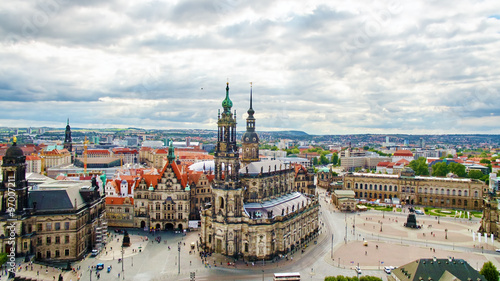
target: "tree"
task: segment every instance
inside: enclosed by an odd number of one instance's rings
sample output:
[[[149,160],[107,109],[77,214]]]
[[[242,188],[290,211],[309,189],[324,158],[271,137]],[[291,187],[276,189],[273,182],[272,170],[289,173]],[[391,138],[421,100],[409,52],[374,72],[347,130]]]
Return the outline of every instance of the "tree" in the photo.
[[[439,162],[441,163],[437,163],[432,166],[432,176],[445,177],[448,173],[449,171],[448,166],[446,162]]]
[[[320,159],[320,163],[323,165],[327,165],[329,162],[325,155],[321,154]]]
[[[480,179],[485,175],[479,170],[470,170],[468,174],[468,177],[474,179]]]
[[[335,153],[337,152],[333,153],[331,158],[331,162],[334,166],[337,165],[339,158],[337,153]]]
[[[499,280],[499,273],[496,268],[491,261],[487,261],[489,262],[484,263],[479,273],[484,276],[487,281],[495,281]]]
[[[464,165],[457,163],[453,162],[448,165],[449,171],[455,174],[459,177],[465,177],[466,175],[466,168]]]
[[[424,157],[420,157],[416,160],[412,160],[409,165],[415,172],[416,175],[429,175],[428,166],[426,163],[426,158]]]
[[[8,260],[7,253],[2,253],[4,252],[0,253],[0,265],[3,265]]]
[[[448,158],[453,158],[453,155],[449,154],[445,157]]]
[[[277,151],[278,149],[278,147],[276,146],[272,146],[271,149],[273,151]]]
[[[491,161],[487,159],[481,159],[480,162],[481,163],[487,164],[491,164]]]
[[[315,165],[315,167],[318,163],[318,158],[317,157],[313,157],[313,165]]]
[[[369,150],[369,146],[364,146],[363,149],[364,150],[366,151]]]

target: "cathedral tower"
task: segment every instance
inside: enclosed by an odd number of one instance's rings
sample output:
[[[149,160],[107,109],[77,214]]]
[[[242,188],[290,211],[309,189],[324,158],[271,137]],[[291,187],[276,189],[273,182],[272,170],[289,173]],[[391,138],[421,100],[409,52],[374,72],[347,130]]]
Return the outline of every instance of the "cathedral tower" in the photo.
[[[239,174],[240,166],[238,149],[236,145],[236,113],[231,113],[232,102],[229,97],[229,87],[227,82],[226,91],[226,96],[222,103],[223,111],[218,117],[218,139],[216,149],[214,156],[215,167],[214,169],[215,175],[212,192],[213,196],[212,213],[216,222],[226,222],[237,221],[242,214],[243,206],[243,199],[241,185],[239,178]]]
[[[259,161],[259,139],[258,135],[255,131],[255,119],[253,115],[255,111],[253,110],[252,105],[252,84],[251,82],[250,97],[250,106],[247,112],[249,117],[246,120],[246,131],[242,137],[242,164],[245,166],[252,162]]]
[[[72,152],[72,144],[71,129],[69,123],[69,119],[68,117],[67,124],[65,132],[64,149],[66,149],[70,152]]]

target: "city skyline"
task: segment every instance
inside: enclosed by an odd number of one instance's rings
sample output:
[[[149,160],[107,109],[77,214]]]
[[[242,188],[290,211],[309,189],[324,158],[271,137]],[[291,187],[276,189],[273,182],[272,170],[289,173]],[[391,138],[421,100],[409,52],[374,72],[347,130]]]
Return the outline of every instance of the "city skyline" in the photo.
[[[95,128],[131,127],[163,129],[216,129],[217,112],[225,95],[225,83],[229,81],[230,97],[237,112],[238,130],[243,130],[249,104],[250,82],[253,82],[253,101],[257,131],[298,130],[313,134],[499,134],[499,50],[500,4],[492,2],[466,2],[438,1],[407,3],[400,1],[337,3],[326,1],[276,1],[272,2],[232,0],[194,1],[118,1],[74,3],[64,0],[45,0],[0,3],[0,57],[3,63],[0,67],[0,127],[63,127],[69,117],[72,127]]]

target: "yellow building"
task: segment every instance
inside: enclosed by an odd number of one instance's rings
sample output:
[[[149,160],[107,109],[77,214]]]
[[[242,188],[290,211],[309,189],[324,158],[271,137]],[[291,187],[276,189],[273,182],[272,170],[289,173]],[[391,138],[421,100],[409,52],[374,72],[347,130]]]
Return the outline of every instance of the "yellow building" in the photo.
[[[385,201],[385,199],[399,198],[402,204],[419,205],[435,207],[454,208],[477,210],[482,210],[483,202],[483,193],[487,192],[488,186],[483,182],[478,180],[463,178],[455,178],[416,176],[410,168],[406,168],[396,175],[363,173],[349,173],[344,176],[344,190],[354,190],[356,198],[360,199]]]

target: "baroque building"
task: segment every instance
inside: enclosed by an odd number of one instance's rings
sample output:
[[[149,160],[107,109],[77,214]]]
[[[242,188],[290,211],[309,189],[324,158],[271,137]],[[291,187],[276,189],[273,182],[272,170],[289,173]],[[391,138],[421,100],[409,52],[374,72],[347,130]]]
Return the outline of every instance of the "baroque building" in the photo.
[[[229,87],[227,83],[226,90],[226,97],[222,103],[223,111],[218,117],[218,139],[214,157],[215,166],[212,187],[212,201],[201,212],[201,229],[200,242],[205,251],[210,251],[237,258],[241,257],[248,260],[267,259],[272,258],[279,254],[284,254],[311,239],[318,231],[319,224],[318,220],[319,204],[317,199],[295,191],[295,171],[293,166],[277,160],[267,161],[258,161],[258,150],[253,148],[258,148],[258,137],[255,130],[252,104],[248,110],[247,131],[243,136],[242,143],[243,147],[242,168],[240,166],[238,149],[236,145],[236,115],[231,112],[232,102],[229,97]]]
[[[107,226],[105,220],[104,195],[100,190],[94,177],[91,184],[87,182],[56,181],[52,180],[38,185],[35,190],[28,190],[28,185],[25,176],[26,165],[23,153],[14,140],[13,145],[8,149],[3,162],[3,179],[0,189],[1,202],[0,211],[0,228],[3,232],[0,236],[1,251],[18,255],[35,255],[35,259],[49,262],[77,260],[83,258],[87,251],[100,246],[107,231]]]
[[[396,175],[384,174],[358,173],[349,173],[344,176],[344,189],[354,191],[357,199],[374,200],[378,199],[382,201],[386,199],[399,198],[402,203],[413,205],[419,205],[435,207],[456,208],[474,210],[482,210],[483,202],[483,194],[487,192],[488,186],[483,182],[475,179],[415,176],[414,172],[410,168],[406,168]]]

